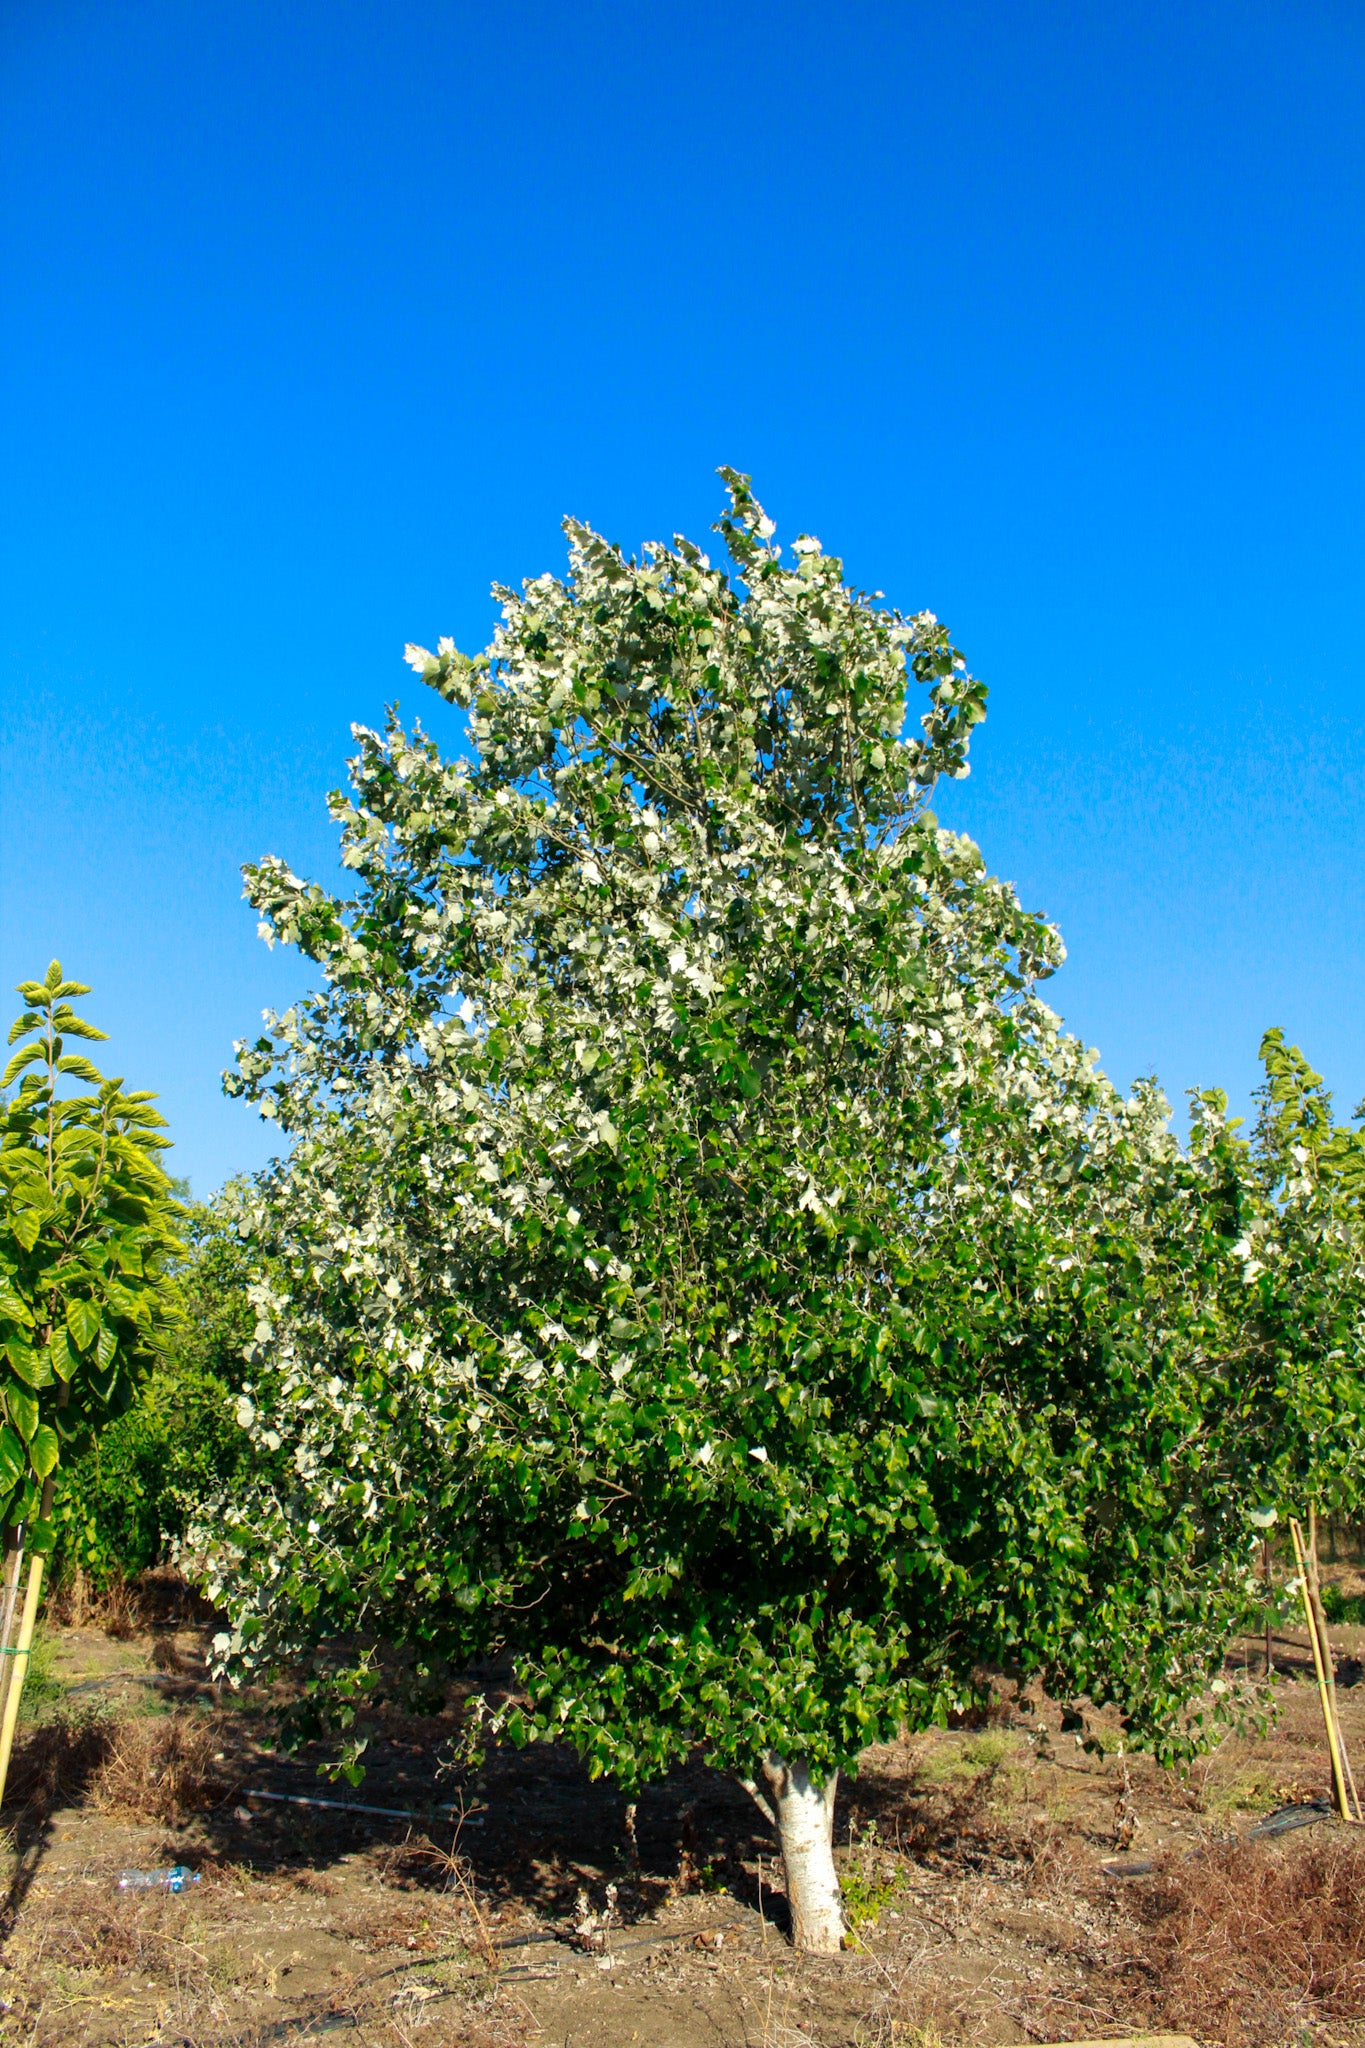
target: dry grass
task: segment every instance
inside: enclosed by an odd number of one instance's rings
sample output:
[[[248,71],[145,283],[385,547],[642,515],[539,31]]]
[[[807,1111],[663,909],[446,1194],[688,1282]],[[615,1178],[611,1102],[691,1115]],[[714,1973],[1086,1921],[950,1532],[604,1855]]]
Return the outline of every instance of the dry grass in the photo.
[[[46,1604],[46,1616],[50,1626],[97,1627],[113,1640],[130,1641],[144,1624],[143,1602],[136,1582],[115,1574],[105,1586],[95,1587],[78,1569],[51,1591]]]
[[[37,1725],[16,1744],[7,1786],[7,1811],[16,1808],[49,1810],[81,1800],[111,1755],[114,1724],[95,1710],[74,1716],[59,1716]]]
[[[1163,1868],[1128,1901],[1133,1933],[1117,1972],[1132,2008],[1141,2018],[1235,2048],[1248,2048],[1283,2039],[1294,2027],[1325,2019],[1341,2021],[1365,2018],[1365,1846],[1345,1830],[1310,1845],[1277,1849],[1249,1844],[1226,1846]]]
[[[494,1978],[501,1966],[502,1958],[496,1942],[492,1921],[480,1898],[472,1866],[459,1852],[457,1835],[448,1848],[440,1846],[426,1832],[412,1833],[384,1857],[379,1868],[380,1881],[386,1888],[406,1892],[439,1890],[450,1910],[451,1928],[434,1929],[425,1917],[421,1927],[430,1929],[433,1942],[453,1931],[468,1955]]]
[[[156,1820],[173,1826],[189,1814],[219,1806],[235,1788],[223,1765],[218,1733],[208,1720],[197,1716],[133,1717],[116,1724],[107,1758],[91,1782],[91,1797],[98,1809],[111,1816]]]
[[[224,1766],[216,1728],[207,1717],[174,1715],[115,1718],[92,1711],[73,1716],[58,1716],[36,1726],[16,1749],[6,1804],[33,1813],[86,1802],[108,1816],[175,1825],[188,1815],[216,1807],[232,1793],[235,1784]]]
[[[158,1625],[198,1626],[211,1625],[218,1619],[214,1610],[174,1567],[158,1566],[127,1579],[119,1572],[97,1587],[78,1568],[66,1576],[47,1594],[44,1617],[50,1627],[97,1627],[114,1640],[127,1641]]]
[[[193,1946],[183,1939],[183,1913],[175,1910],[180,1903],[159,1895],[128,1895],[113,1891],[93,1894],[79,1891],[64,1895],[46,1930],[46,1958],[70,1969],[89,1970],[120,1978],[134,1975],[164,1981],[175,1975],[178,1949],[193,1955]]]
[[[114,2031],[95,2031],[101,2042],[172,2039],[194,2048],[274,2048],[282,2040],[305,2040],[339,2031],[369,2048],[446,2048],[521,2048],[527,2038],[525,2009],[481,1975],[472,1984],[460,1970],[418,1976],[388,1962],[362,1964],[354,1976],[281,2012],[277,1976],[244,1935],[241,1959],[225,1965],[201,1924],[186,1915],[184,1900],[156,1894],[126,1894],[74,1885],[43,1896],[27,1918],[22,1945],[13,1951],[9,2013],[32,2048],[61,2048],[87,2037],[92,2017],[110,2006],[124,2015]]]

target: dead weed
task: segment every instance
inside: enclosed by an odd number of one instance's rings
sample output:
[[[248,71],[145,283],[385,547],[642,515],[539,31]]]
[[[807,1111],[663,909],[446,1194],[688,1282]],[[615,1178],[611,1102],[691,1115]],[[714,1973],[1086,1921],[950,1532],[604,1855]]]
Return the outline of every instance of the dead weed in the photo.
[[[112,1717],[95,1710],[56,1716],[34,1727],[16,1748],[6,1800],[33,1813],[87,1802],[109,1816],[175,1825],[187,1815],[219,1805],[233,1790],[213,1724],[201,1717],[185,1715]]]
[[[22,1938],[13,1955],[27,1977],[39,1967],[91,1971],[120,1980],[136,1976],[162,1980],[175,1976],[177,1960],[183,1955],[202,1961],[194,1945],[185,1939],[181,1903],[161,1897],[73,1887],[43,1898],[42,1905],[28,1915]]]
[[[64,1575],[45,1600],[45,1617],[48,1627],[99,1628],[112,1639],[126,1641],[149,1629],[167,1626],[201,1627],[214,1624],[222,1617],[175,1567],[162,1564],[128,1578],[118,1571],[99,1583],[91,1581],[78,1567]]]
[[[1237,2048],[1283,2039],[1287,2028],[1321,2018],[1344,2020],[1365,2017],[1365,1846],[1344,1831],[1315,1844],[1277,1849],[1245,1843],[1212,1848],[1197,1858],[1167,1864],[1129,1900],[1133,1937],[1117,1971],[1134,2007],[1146,2019]]]
[[[54,1718],[34,1726],[16,1745],[7,1786],[7,1805],[49,1811],[56,1807],[78,1803],[110,1758],[115,1724],[94,1709],[74,1716]]]
[[[211,1724],[199,1717],[175,1716],[130,1718],[116,1724],[107,1758],[91,1781],[92,1802],[109,1816],[156,1820],[174,1826],[188,1814],[220,1805],[235,1788],[223,1767],[218,1734]]]

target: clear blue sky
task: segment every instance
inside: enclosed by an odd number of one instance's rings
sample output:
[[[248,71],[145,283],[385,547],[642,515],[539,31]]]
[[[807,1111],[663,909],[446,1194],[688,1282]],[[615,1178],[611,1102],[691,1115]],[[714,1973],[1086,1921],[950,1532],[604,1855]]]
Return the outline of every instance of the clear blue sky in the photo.
[[[4,985],[60,955],[114,1035],[111,1068],[161,1092],[197,1193],[267,1156],[269,1134],[217,1089],[233,1040],[302,985],[297,957],[266,953],[240,895],[239,862],[270,850],[325,878],[333,868],[324,792],[341,780],[350,723],[426,696],[399,659],[405,639],[482,646],[494,617],[487,586],[562,564],[558,517],[572,511],[628,545],[681,528],[702,539],[719,505],[718,462],[746,468],[784,533],[814,529],[860,582],[946,618],[993,693],[971,780],[940,806],[1065,934],[1071,956],[1051,995],[1121,1083],[1154,1068],[1170,1091],[1219,1082],[1244,1103],[1262,1028],[1280,1023],[1328,1073],[1345,1111],[1365,1092],[1363,1005],[1365,12],[1341,4],[1013,4],[553,5],[9,0],[0,17],[3,465],[0,517]]]

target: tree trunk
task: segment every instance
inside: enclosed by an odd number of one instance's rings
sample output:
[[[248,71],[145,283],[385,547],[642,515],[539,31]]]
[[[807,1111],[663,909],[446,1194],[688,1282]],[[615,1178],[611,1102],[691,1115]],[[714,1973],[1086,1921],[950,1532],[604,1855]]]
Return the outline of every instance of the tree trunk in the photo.
[[[776,1826],[782,1853],[793,1945],[798,1951],[831,1954],[841,1951],[844,1926],[840,1888],[833,1857],[833,1825],[837,1772],[818,1786],[811,1781],[804,1759],[789,1761],[771,1751],[762,1762],[770,1799],[763,1799],[752,1784],[748,1787]]]

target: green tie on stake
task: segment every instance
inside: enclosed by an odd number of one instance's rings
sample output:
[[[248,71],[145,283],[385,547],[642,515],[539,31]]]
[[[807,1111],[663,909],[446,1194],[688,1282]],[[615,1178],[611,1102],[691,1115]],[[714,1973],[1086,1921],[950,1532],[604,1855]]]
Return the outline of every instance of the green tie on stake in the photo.
[[[183,1249],[174,1231],[181,1211],[156,1155],[169,1144],[151,1094],[124,1092],[122,1079],[106,1079],[69,1041],[100,1040],[107,1035],[75,1014],[70,999],[90,992],[52,963],[44,979],[18,985],[25,1007],[8,1034],[16,1050],[0,1078],[0,1524],[5,1530],[4,1642],[0,1644],[0,1802],[3,1796],[48,1558],[57,1540],[51,1513],[62,1466],[81,1453],[107,1422],[124,1411],[178,1312],[172,1262]],[[17,1640],[9,1641],[25,1560],[28,1570]]]

